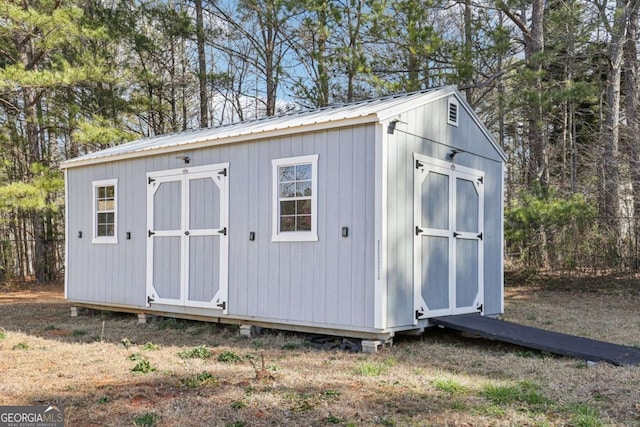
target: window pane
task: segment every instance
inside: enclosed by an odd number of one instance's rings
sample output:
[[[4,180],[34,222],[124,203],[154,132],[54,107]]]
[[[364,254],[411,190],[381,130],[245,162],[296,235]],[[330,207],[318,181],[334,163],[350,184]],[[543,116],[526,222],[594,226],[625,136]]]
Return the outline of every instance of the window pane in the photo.
[[[296,229],[299,231],[310,231],[311,229],[311,217],[310,215],[306,215],[304,216],[297,216],[296,219]]]
[[[287,166],[285,167],[279,167],[279,182],[287,182],[294,181],[295,179],[295,166]]]
[[[311,185],[311,181],[301,181],[296,183],[296,196],[299,197],[310,197],[312,194]]]
[[[99,200],[98,203],[98,209],[99,211],[103,211],[114,210],[115,206],[115,204],[114,200]]]
[[[108,186],[106,187],[105,188],[105,193],[107,198],[109,198],[113,199],[115,195],[115,187],[113,186]]]
[[[294,182],[290,183],[282,183],[279,185],[280,189],[279,193],[281,198],[282,197],[294,197],[295,195],[295,183]]]
[[[107,217],[108,213],[98,213],[97,216],[97,221],[98,225],[106,224],[108,221],[107,222]]]
[[[296,201],[281,201],[280,204],[280,215],[283,216],[295,215],[296,213]]]
[[[114,225],[112,224],[99,224],[97,228],[97,236],[102,237],[110,237],[114,236]]]
[[[280,224],[280,231],[284,232],[289,231],[295,231],[295,218],[296,217],[293,216],[289,217],[281,217]]]
[[[311,209],[312,203],[310,199],[306,200],[298,200],[296,203],[296,213],[299,215],[310,215],[311,213]]]
[[[296,175],[295,179],[298,180],[310,180],[312,177],[312,168],[311,164],[306,164],[302,165],[297,165],[296,168]]]

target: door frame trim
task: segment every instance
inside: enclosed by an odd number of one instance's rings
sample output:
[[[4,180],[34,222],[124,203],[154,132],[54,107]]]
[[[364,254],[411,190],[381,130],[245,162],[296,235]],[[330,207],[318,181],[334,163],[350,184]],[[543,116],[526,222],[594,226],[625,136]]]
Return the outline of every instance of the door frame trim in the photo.
[[[155,180],[162,182],[181,182],[181,220],[180,224],[181,230],[178,234],[181,238],[180,281],[180,299],[163,299],[156,303],[187,307],[197,307],[218,310],[222,310],[223,314],[228,314],[228,294],[229,238],[228,234],[229,212],[229,162],[149,172],[145,175],[149,186]],[[210,302],[191,301],[188,298],[188,274],[189,256],[187,242],[183,234],[189,220],[189,207],[187,203],[190,197],[188,185],[190,178],[198,179],[210,177],[220,190],[220,198],[221,204],[220,221],[221,229],[226,228],[228,233],[220,235],[219,287],[216,293]],[[153,236],[147,236],[146,292],[146,306],[149,307],[156,292],[153,282]],[[153,223],[153,211],[154,196],[159,186],[155,186],[153,191],[147,186],[147,227],[150,231]],[[210,174],[227,169],[227,174],[216,183],[217,176]],[[217,303],[224,303],[222,307],[217,307]]]
[[[457,181],[458,177],[470,180],[474,184],[479,196],[478,215],[478,224],[480,232],[484,233],[484,190],[480,184],[474,181],[481,177],[484,183],[484,172],[482,171],[433,158],[419,153],[413,152],[413,186],[413,197],[414,231],[422,225],[418,223],[421,216],[421,204],[416,203],[421,196],[421,185],[417,185],[418,177],[418,162],[437,170],[449,177],[449,229],[455,228],[455,222],[456,208],[455,201]],[[433,235],[440,235],[448,238],[448,252],[449,260],[448,271],[449,283],[448,287],[449,299],[449,307],[445,309],[430,310],[422,295],[421,246],[421,240],[422,234],[413,233],[413,270],[414,310],[413,323],[417,324],[418,320],[445,315],[462,314],[472,312],[468,307],[456,308],[456,240],[454,236],[448,236],[449,231],[430,229],[424,229],[423,232],[431,230]],[[479,238],[478,257],[478,293],[474,305],[484,304],[484,241]]]

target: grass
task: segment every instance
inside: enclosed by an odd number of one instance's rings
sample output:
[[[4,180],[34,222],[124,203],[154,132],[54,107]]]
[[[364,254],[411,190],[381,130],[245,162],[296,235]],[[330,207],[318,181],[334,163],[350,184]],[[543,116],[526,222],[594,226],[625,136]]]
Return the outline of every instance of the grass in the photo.
[[[454,395],[461,395],[467,393],[469,389],[464,385],[458,381],[454,379],[449,377],[450,378],[438,378],[433,381],[433,386],[438,390]]]
[[[393,366],[397,363],[396,359],[392,358],[388,358],[380,362],[366,360],[361,363],[355,370],[356,373],[363,376],[376,377],[380,376],[387,372],[389,368]]]
[[[389,369],[381,363],[375,362],[365,361],[360,364],[355,370],[356,373],[363,376],[376,377],[381,375]]]
[[[640,383],[640,369],[617,368],[603,363],[592,367],[575,359],[528,353],[526,349],[462,336],[432,328],[420,337],[397,336],[392,346],[384,346],[375,356],[307,347],[304,335],[265,330],[257,340],[239,338],[237,327],[166,319],[139,326],[133,314],[69,316],[69,304],[62,299],[62,290],[32,289],[2,290],[0,309],[0,368],[4,374],[0,405],[28,405],[37,402],[57,402],[74,409],[66,414],[68,425],[195,425],[237,426],[272,425],[413,426],[436,425],[575,427],[638,425],[640,412],[634,386]],[[616,278],[584,283],[529,282],[527,286],[507,287],[505,319],[540,327],[547,318],[559,332],[592,331],[592,337],[623,343],[638,342],[635,326],[640,295],[637,281]],[[71,335],[74,330],[86,331],[84,338]],[[616,286],[617,292],[600,292],[608,286]],[[49,325],[55,325],[54,333],[43,331]],[[87,337],[104,336],[101,343]]]
[[[580,403],[580,404],[571,405],[570,410],[572,414],[571,423],[572,427],[601,427],[605,425],[604,421],[601,419],[599,411],[593,407],[589,405]]]
[[[549,403],[549,400],[541,394],[538,386],[528,381],[523,381],[518,384],[510,385],[502,385],[490,383],[484,386],[482,390],[481,395],[496,405],[502,405],[514,403],[522,403],[533,406],[538,405],[543,405]]]
[[[163,318],[157,325],[158,329],[163,330],[186,330],[189,326],[189,321],[173,318]]]

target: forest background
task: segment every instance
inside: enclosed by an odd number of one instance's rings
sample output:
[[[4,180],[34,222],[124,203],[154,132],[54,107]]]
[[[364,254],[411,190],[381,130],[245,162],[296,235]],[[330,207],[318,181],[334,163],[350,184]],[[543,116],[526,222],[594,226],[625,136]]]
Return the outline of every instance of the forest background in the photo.
[[[139,138],[275,115],[307,107],[318,107],[451,84],[457,85],[508,155],[505,213],[506,257],[509,267],[541,270],[633,273],[640,268],[640,113],[638,86],[638,0],[77,0],[0,0],[0,280],[28,279],[43,283],[58,279],[64,272],[64,180],[58,164],[67,159]]]

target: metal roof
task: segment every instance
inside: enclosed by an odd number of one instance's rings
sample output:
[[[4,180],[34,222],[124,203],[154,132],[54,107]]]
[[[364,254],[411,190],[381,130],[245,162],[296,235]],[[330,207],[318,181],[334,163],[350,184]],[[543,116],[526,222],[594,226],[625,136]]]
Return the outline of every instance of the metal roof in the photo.
[[[298,132],[307,130],[311,131],[316,127],[323,129],[353,124],[377,122],[390,119],[417,104],[423,104],[448,95],[455,94],[461,99],[459,92],[452,86],[378,98],[308,110],[304,110],[277,116],[240,122],[232,124],[145,138],[116,146],[68,160],[62,163],[61,168],[68,168],[90,164],[108,162],[133,157],[137,157],[164,152],[173,152],[213,145],[217,145]],[[489,138],[493,140],[487,131]]]

